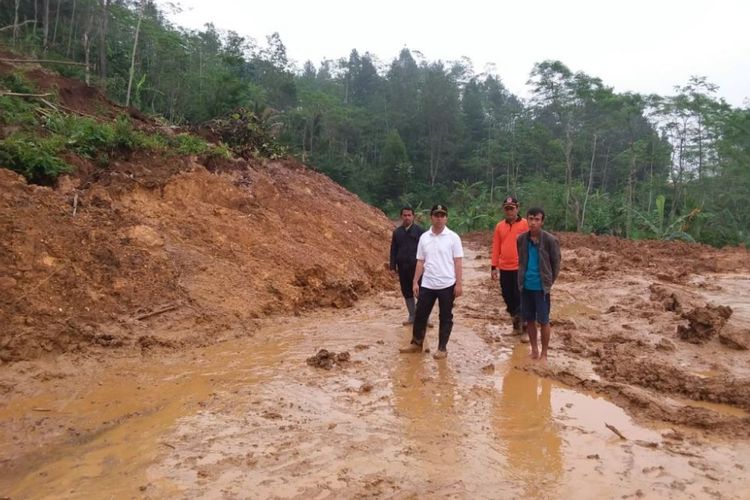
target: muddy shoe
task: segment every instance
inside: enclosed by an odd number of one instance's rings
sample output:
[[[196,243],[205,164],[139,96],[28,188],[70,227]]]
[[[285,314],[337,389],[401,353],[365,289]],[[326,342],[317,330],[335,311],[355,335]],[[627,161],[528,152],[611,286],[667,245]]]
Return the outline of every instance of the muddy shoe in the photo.
[[[446,350],[438,350],[433,354],[433,358],[437,360],[447,358],[447,354],[448,355]]]
[[[413,321],[409,320],[405,320],[407,321],[403,321],[402,324],[404,326],[408,326],[413,325]]]
[[[417,344],[411,343],[408,347],[399,349],[400,354],[401,353],[421,353],[422,351],[422,346],[421,344]]]

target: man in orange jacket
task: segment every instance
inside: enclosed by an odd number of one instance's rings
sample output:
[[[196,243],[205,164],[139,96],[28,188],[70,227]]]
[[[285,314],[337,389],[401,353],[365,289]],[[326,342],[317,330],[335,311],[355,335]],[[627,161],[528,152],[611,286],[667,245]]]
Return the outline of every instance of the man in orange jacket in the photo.
[[[509,196],[503,200],[503,207],[505,218],[496,225],[493,237],[491,264],[491,275],[493,280],[497,280],[499,275],[500,290],[508,312],[512,319],[514,333],[522,333],[520,310],[520,291],[518,285],[518,279],[519,259],[517,247],[517,239],[519,235],[529,230],[527,220],[519,216],[519,204],[516,198]]]

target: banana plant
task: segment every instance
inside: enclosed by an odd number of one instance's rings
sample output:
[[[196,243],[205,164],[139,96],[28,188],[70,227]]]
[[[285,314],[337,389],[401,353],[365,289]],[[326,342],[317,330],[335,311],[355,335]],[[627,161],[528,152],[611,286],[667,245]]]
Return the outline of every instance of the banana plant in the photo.
[[[655,210],[651,217],[648,216],[634,209],[632,211],[637,220],[636,223],[643,229],[649,232],[654,239],[665,240],[681,240],[691,242],[695,242],[693,237],[687,233],[690,223],[696,219],[701,213],[701,208],[696,207],[688,213],[678,217],[669,223],[665,211],[665,195],[657,195],[655,202]]]

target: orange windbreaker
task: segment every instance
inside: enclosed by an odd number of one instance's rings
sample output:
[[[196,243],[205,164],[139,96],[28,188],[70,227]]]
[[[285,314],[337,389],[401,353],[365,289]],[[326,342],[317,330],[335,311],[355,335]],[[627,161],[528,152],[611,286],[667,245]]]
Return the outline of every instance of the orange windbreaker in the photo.
[[[519,218],[517,221],[510,224],[504,219],[497,224],[494,232],[493,239],[491,263],[492,266],[501,270],[518,270],[519,266],[519,260],[516,242],[519,235],[529,230],[526,218]]]

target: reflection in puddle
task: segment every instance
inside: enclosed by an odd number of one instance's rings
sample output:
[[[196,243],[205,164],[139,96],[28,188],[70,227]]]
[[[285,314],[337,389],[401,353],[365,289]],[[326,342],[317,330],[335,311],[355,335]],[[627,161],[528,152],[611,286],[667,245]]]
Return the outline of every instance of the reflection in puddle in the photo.
[[[750,321],[750,303],[747,299],[750,294],[750,275],[735,274],[731,275],[716,275],[711,278],[711,284],[721,287],[719,291],[702,291],[703,295],[709,300],[717,304],[728,306],[732,308],[731,322],[741,322],[747,325]]]
[[[562,473],[562,456],[561,451],[562,441],[553,418],[551,404],[552,384],[550,380],[540,378],[534,374],[516,369],[513,364],[524,360],[528,355],[528,347],[520,343],[514,350],[510,366],[503,377],[499,396],[494,398],[491,413],[492,432],[506,457],[509,470],[506,473],[512,481],[523,483],[522,493],[523,497],[536,497],[543,491],[545,482],[557,481]]]
[[[121,367],[120,372],[131,374],[124,377],[115,372],[97,384],[65,400],[42,398],[22,400],[3,409],[2,419],[22,418],[32,405],[77,415],[82,428],[92,428],[98,431],[80,437],[67,444],[48,450],[37,466],[26,464],[35,472],[19,477],[0,477],[0,492],[9,493],[14,497],[45,496],[55,497],[61,493],[77,497],[118,496],[135,494],[139,479],[151,460],[172,444],[160,440],[182,415],[194,413],[216,388],[226,389],[239,384],[260,382],[277,370],[280,357],[286,349],[285,344],[273,341],[255,345],[252,350],[245,350],[231,342],[207,348],[201,357],[177,364],[145,363],[140,360]]]
[[[449,359],[437,363],[428,355],[397,355],[397,346],[408,340],[408,332],[400,327],[400,302],[394,297],[386,315],[379,308],[383,304],[364,303],[351,311],[319,313],[312,317],[278,320],[256,332],[256,336],[159,359],[123,361],[105,377],[66,398],[21,398],[0,410],[0,418],[19,418],[36,407],[79,414],[82,429],[92,429],[86,438],[49,449],[33,463],[27,463],[15,477],[0,474],[0,493],[15,498],[38,497],[248,497],[327,498],[331,497],[592,498],[608,498],[652,491],[659,497],[694,496],[706,495],[704,471],[689,463],[685,455],[669,453],[659,431],[638,426],[622,409],[598,396],[579,392],[524,370],[529,346],[518,343],[511,351],[487,345],[466,322],[456,325]],[[307,367],[304,359],[320,348],[352,351],[351,364],[328,371]],[[706,463],[726,465],[750,461],[746,448],[688,448],[705,455]],[[722,493],[740,490],[727,474],[714,488]],[[620,440],[604,424],[617,427],[629,440]]]
[[[402,426],[402,431],[407,441],[420,452],[419,475],[439,481],[443,467],[454,468],[460,465],[459,449],[461,436],[456,433],[460,428],[460,414],[456,406],[462,404],[457,400],[454,369],[447,362],[434,363],[430,356],[411,355],[402,357],[393,372],[392,386],[394,411]]]

